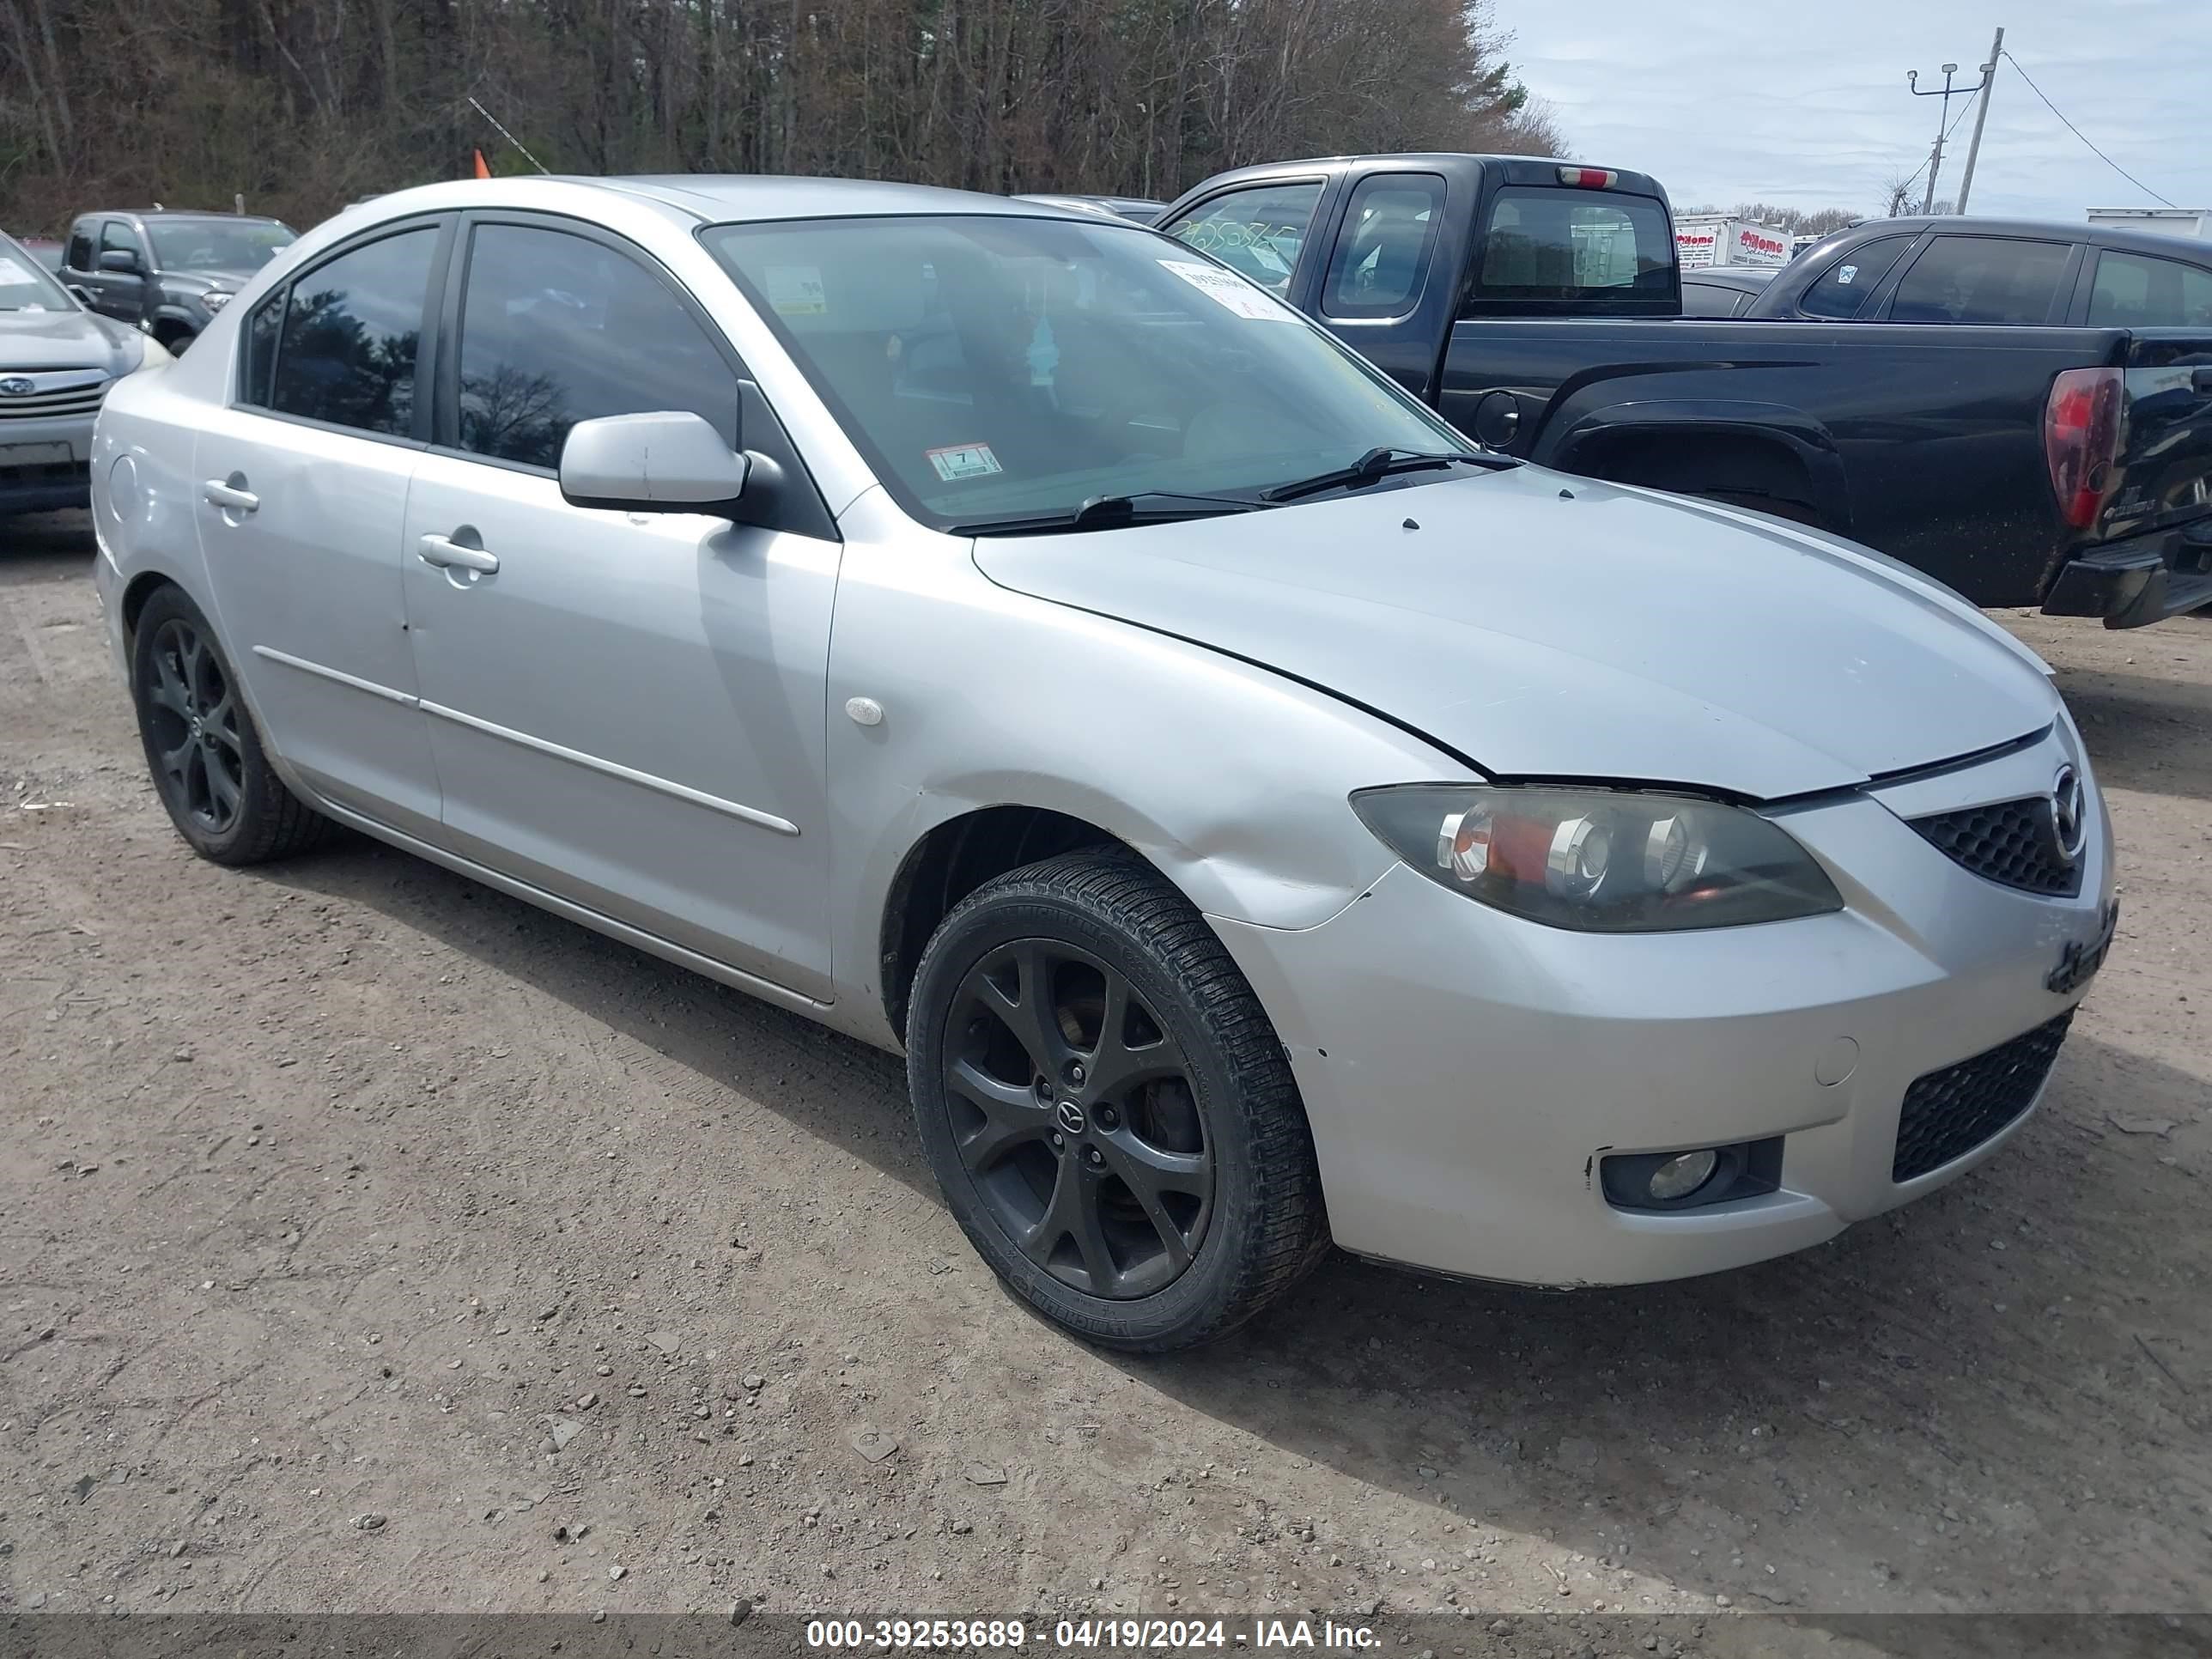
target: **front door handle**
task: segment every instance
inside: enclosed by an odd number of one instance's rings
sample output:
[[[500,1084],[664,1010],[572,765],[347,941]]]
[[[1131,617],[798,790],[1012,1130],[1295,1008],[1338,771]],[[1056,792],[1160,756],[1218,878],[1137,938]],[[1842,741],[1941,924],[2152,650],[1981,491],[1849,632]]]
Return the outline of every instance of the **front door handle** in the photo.
[[[421,536],[418,544],[418,555],[427,563],[441,568],[456,567],[483,574],[494,574],[500,568],[500,562],[495,556],[481,549],[466,546],[446,536],[435,533]]]
[[[257,510],[259,504],[258,495],[216,478],[204,481],[203,487],[204,498],[210,503],[230,512],[250,514]]]

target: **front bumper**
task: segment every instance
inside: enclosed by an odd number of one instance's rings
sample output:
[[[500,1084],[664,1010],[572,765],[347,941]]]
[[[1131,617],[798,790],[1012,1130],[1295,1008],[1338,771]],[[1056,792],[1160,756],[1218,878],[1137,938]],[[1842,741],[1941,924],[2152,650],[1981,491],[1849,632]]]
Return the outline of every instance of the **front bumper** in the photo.
[[[90,499],[88,465],[98,402],[94,392],[87,407],[60,413],[22,413],[14,399],[0,402],[0,514],[83,507]],[[106,376],[88,371],[79,375],[105,386]],[[38,404],[50,400],[43,390],[30,399]],[[40,380],[61,378],[42,374],[30,377]]]
[[[2047,988],[2067,946],[2094,942],[2107,915],[2112,882],[2108,817],[2094,789],[2079,896],[2041,898],[1968,873],[1870,794],[1789,814],[1786,825],[1832,872],[1847,907],[1836,915],[1703,933],[1620,937],[1579,934],[1522,922],[1449,892],[1400,865],[1327,923],[1294,933],[1215,918],[1213,923],[1273,1018],[1303,1090],[1336,1242],[1354,1252],[1457,1274],[1551,1286],[1630,1283],[1687,1276],[1752,1262],[1822,1242],[1848,1224],[1929,1192],[1990,1156],[2030,1113],[1916,1178],[1893,1180],[1901,1106],[1914,1081],[2047,1024],[2084,994]],[[1607,1152],[1667,1152],[1783,1138],[1778,1191],[1665,1214],[1614,1208],[1600,1189],[1597,1163]],[[2063,727],[2003,763],[2001,789],[2080,757]],[[1930,790],[1960,788],[1957,777],[1900,787],[1901,811],[1918,815]]]

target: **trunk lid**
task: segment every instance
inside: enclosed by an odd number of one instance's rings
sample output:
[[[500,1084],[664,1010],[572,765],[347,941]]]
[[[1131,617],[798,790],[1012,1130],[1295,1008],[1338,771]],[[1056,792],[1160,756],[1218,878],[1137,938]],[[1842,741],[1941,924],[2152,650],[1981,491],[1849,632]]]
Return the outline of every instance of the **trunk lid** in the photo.
[[[2096,539],[2112,540],[2165,530],[2212,514],[2212,331],[2159,330],[2131,333],[2124,351],[2124,409],[2116,471],[2117,483],[2097,523]]]

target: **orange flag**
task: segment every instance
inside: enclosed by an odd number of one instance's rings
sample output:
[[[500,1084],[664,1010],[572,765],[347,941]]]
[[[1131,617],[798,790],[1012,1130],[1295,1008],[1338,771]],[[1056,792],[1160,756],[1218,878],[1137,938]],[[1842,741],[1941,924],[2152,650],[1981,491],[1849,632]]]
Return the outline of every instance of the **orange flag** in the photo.
[[[477,179],[487,179],[492,176],[481,149],[473,150],[473,176]]]

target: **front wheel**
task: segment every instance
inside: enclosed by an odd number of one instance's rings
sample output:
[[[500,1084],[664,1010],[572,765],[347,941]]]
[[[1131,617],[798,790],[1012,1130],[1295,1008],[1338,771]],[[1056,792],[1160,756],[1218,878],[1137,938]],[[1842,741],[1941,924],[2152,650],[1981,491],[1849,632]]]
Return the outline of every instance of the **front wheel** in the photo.
[[[1291,1285],[1328,1249],[1328,1234],[1311,1140],[1284,1051],[1255,996],[1195,908],[1148,866],[1124,852],[1086,849],[1016,871],[985,884],[953,909],[930,941],[917,973],[907,1025],[909,1085],[920,1135],[948,1204],[974,1246],[1009,1286],[1048,1318],[1091,1341],[1131,1351],[1163,1352],[1197,1345],[1232,1330]]]

